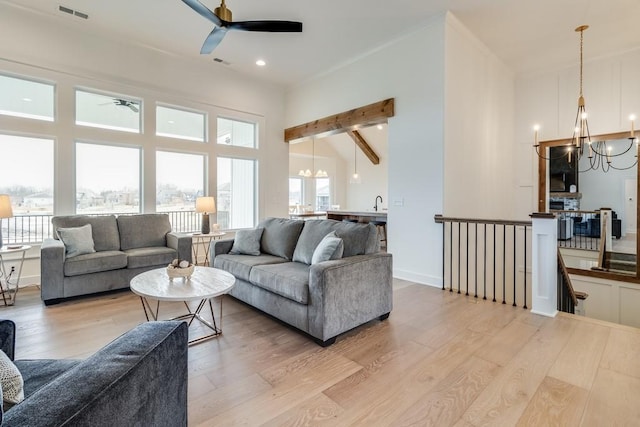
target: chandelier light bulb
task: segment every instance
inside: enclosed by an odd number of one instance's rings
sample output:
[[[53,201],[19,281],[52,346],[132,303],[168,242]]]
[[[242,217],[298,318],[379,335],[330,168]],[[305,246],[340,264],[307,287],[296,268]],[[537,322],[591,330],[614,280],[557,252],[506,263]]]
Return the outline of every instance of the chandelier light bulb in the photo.
[[[585,112],[584,111],[581,115],[582,120],[588,119],[587,118],[587,113]]]

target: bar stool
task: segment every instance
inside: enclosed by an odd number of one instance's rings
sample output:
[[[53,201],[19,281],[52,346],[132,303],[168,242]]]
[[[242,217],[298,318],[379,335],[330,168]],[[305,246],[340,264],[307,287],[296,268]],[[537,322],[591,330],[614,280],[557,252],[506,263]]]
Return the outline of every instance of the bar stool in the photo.
[[[381,250],[383,249],[386,251],[387,246],[386,241],[387,243],[387,238],[386,221],[374,220],[375,221],[370,221],[371,224],[375,225],[377,230],[380,242],[380,246]]]

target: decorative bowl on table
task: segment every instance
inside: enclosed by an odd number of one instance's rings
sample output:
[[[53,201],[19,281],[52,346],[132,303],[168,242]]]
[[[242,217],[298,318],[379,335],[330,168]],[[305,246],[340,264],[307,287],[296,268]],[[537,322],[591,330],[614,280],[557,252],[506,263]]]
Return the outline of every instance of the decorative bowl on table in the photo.
[[[178,278],[189,279],[193,273],[195,269],[195,265],[185,260],[174,259],[166,268],[167,274],[171,282],[172,282],[174,278]]]

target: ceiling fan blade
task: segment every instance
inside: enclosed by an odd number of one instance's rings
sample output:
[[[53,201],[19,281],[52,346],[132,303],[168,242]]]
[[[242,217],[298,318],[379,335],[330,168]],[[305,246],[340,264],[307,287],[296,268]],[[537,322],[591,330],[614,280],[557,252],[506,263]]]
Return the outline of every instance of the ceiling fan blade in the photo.
[[[226,27],[230,29],[245,31],[279,32],[302,32],[302,22],[269,20],[260,20],[258,21],[240,21],[227,23]]]
[[[139,110],[136,106],[135,104],[131,103],[127,105],[129,106],[128,107],[134,112],[138,113],[139,111]]]
[[[214,23],[218,27],[223,25],[223,24],[219,17],[216,15],[209,9],[197,0],[181,0],[199,14],[210,21]]]
[[[212,31],[207,37],[201,49],[200,54],[208,54],[212,52],[218,45],[222,40],[226,34],[227,29],[223,27],[215,27]]]

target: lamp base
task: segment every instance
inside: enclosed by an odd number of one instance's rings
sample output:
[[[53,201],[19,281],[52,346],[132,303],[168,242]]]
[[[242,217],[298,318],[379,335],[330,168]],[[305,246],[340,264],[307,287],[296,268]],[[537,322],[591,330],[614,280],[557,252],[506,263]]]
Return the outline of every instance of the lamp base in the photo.
[[[201,233],[204,234],[209,234],[210,232],[210,223],[209,214],[205,213],[204,212],[202,216]]]

